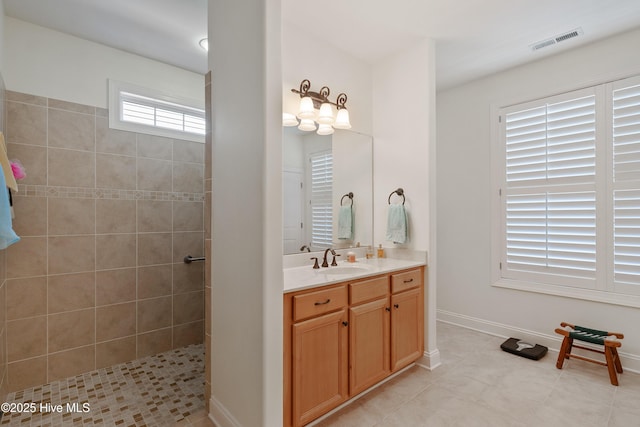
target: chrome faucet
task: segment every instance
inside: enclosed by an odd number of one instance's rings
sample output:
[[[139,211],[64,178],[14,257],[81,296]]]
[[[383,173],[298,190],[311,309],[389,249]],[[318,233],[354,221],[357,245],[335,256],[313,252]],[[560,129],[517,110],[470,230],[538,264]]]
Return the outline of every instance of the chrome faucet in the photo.
[[[322,267],[329,267],[329,265],[327,261],[327,255],[329,251],[334,255],[334,261],[335,263],[335,258],[336,252],[331,248],[327,248],[324,253]]]

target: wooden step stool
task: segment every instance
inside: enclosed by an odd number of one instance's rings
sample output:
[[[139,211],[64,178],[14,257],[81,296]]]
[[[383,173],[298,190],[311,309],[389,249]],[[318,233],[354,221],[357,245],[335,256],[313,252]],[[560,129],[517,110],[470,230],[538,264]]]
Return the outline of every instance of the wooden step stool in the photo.
[[[618,381],[616,371],[621,374],[623,371],[617,350],[621,343],[618,339],[624,339],[623,333],[609,332],[591,329],[562,322],[560,328],[556,328],[555,332],[564,336],[556,367],[561,370],[565,359],[572,357],[604,366],[608,368],[610,379],[612,385],[618,386]],[[574,354],[570,354],[573,347],[606,355],[605,356],[606,363]],[[603,351],[578,345],[574,345],[573,339],[603,346]]]

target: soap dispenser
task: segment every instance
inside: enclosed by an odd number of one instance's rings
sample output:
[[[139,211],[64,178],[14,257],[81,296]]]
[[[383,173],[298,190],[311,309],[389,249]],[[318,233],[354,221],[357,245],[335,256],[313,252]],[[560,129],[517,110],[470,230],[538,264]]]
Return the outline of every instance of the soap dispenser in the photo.
[[[383,247],[382,249],[382,244],[379,244],[379,246],[377,250],[377,257],[379,258],[383,258],[385,257],[385,253]]]

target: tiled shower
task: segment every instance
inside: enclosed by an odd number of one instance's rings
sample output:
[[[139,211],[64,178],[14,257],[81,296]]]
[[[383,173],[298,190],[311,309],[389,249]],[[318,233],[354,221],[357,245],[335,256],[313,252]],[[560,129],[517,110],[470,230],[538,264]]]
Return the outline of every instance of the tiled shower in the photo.
[[[6,91],[4,103],[4,132],[10,159],[20,159],[28,175],[19,184],[19,192],[13,195],[15,217],[13,226],[22,241],[0,252],[0,346],[5,342],[6,350],[0,347],[0,363],[3,392],[17,390],[195,343],[204,342],[204,263],[184,264],[184,255],[204,255],[204,144],[109,129],[107,110],[28,94]]]

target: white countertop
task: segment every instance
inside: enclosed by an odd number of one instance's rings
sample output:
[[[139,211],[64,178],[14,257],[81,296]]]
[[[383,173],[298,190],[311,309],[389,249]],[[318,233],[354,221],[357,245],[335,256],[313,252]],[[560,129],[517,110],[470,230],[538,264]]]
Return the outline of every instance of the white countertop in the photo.
[[[329,267],[313,269],[311,264],[299,267],[283,268],[284,276],[284,293],[307,289],[362,278],[426,265],[424,261],[388,258],[376,258],[370,259],[362,258],[358,258],[355,263],[350,263],[346,261],[340,261],[336,267]],[[348,272],[341,273],[349,268],[353,270]],[[341,272],[337,275],[333,272]]]

